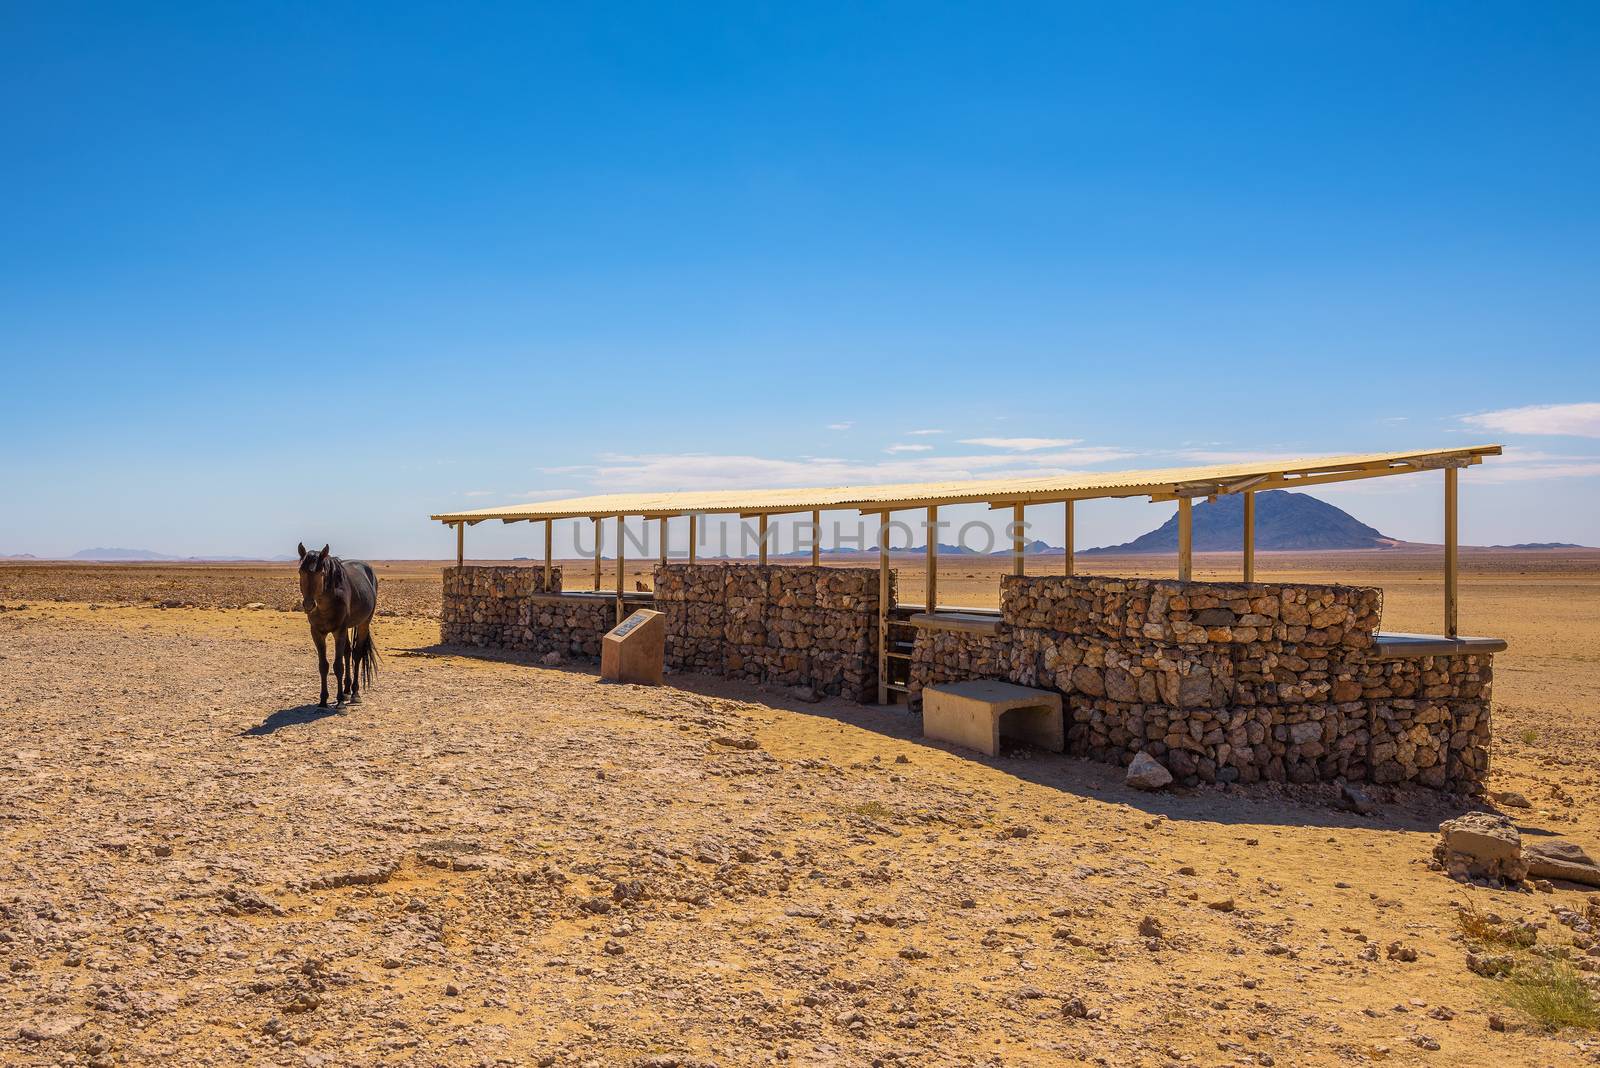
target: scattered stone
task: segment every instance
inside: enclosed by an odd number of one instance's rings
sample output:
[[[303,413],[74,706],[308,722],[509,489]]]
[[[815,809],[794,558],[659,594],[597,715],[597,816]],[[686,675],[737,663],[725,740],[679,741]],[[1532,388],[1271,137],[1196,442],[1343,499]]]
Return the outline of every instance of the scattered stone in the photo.
[[[509,867],[509,862],[505,858],[487,851],[483,846],[475,842],[452,839],[441,839],[423,843],[415,849],[418,860],[431,866],[459,872],[481,871]]]
[[[1469,952],[1466,959],[1467,968],[1474,973],[1487,978],[1495,978],[1509,974],[1515,966],[1515,960],[1510,954],[1493,954]]]
[[[1495,802],[1503,807],[1522,809],[1528,809],[1532,807],[1530,802],[1522,793],[1515,791],[1498,791],[1492,795]]]
[[[715,744],[743,750],[755,750],[760,748],[760,743],[753,737],[745,735],[737,736],[719,735],[712,738]]]
[[[1341,803],[1344,808],[1364,816],[1373,816],[1379,812],[1379,807],[1364,790],[1350,783],[1344,783],[1341,788]]]
[[[1230,897],[1207,902],[1207,907],[1216,911],[1228,913],[1234,912],[1236,907],[1234,899]]]
[[[641,901],[645,899],[648,893],[648,888],[642,880],[634,879],[617,881],[612,887],[612,900],[618,903],[628,903]]]
[[[552,650],[545,653],[541,659],[542,664],[546,666],[557,666],[561,664],[563,659],[559,651]]]
[[[1497,878],[1509,882],[1520,882],[1528,875],[1528,868],[1522,857],[1521,835],[1509,818],[1497,813],[1473,812],[1440,824],[1441,841],[1434,848],[1434,858],[1455,878]]]
[[[1163,937],[1163,929],[1159,920],[1155,917],[1147,915],[1141,919],[1138,930],[1140,935],[1147,938],[1158,939]]]
[[[1403,962],[1415,962],[1418,958],[1417,950],[1413,947],[1404,944],[1398,941],[1394,941],[1387,946],[1386,955],[1388,959]]]
[[[305,890],[312,891],[327,890],[356,885],[374,885],[386,882],[395,874],[399,866],[397,861],[384,861],[320,875],[305,881],[301,884]]]
[[[1527,876],[1535,878],[1561,880],[1600,887],[1600,868],[1578,844],[1564,839],[1531,839],[1523,845],[1522,858],[1527,867]]]
[[[898,954],[901,958],[909,960],[919,960],[928,958],[930,955],[928,952],[912,946],[908,946],[899,950]]]
[[[22,1026],[17,1035],[24,1040],[35,1042],[49,1041],[65,1037],[83,1026],[88,1020],[83,1016],[60,1016],[56,1017],[37,1018]]]
[[[1085,1019],[1088,1015],[1088,1009],[1080,998],[1074,996],[1062,1001],[1061,1012],[1064,1017],[1079,1019]]]
[[[1172,783],[1174,778],[1169,770],[1147,752],[1141,751],[1134,757],[1127,770],[1124,781],[1127,786],[1142,790],[1158,790]]]

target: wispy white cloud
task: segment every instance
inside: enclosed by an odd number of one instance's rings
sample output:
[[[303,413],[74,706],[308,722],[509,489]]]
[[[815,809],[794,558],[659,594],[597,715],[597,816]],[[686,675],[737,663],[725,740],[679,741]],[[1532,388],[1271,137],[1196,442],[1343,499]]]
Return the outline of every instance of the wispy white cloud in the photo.
[[[1468,425],[1482,429],[1506,433],[1536,435],[1552,435],[1600,438],[1600,402],[1582,402],[1578,403],[1535,405],[1496,410],[1463,416],[1462,421]]]
[[[1015,451],[1031,451],[1048,448],[1060,448],[1079,444],[1081,439],[1035,438],[1028,437],[980,437],[982,438],[961,439],[960,443],[970,445]]]
[[[827,424],[827,429],[835,431],[843,431],[851,429],[854,425],[854,422],[839,422]]]
[[[1299,453],[1263,450],[1236,450],[1184,449],[1174,454],[1181,460],[1198,464],[1226,464],[1267,462],[1300,458],[1305,453]]]
[[[583,495],[585,491],[576,490],[570,489],[548,489],[530,490],[512,494],[511,498],[529,501],[552,500]]]
[[[491,496],[496,491],[488,490],[470,490],[462,492],[465,497],[480,497]]]
[[[677,454],[604,454],[584,472],[597,491],[713,490],[862,484],[1014,477],[1033,478],[1067,475],[1082,472],[1087,466],[1126,458],[1134,454],[1122,449],[1089,447],[1044,453],[947,456],[897,454],[895,458],[876,461],[833,459],[782,459],[745,455],[705,453]]]
[[[944,434],[946,431],[939,429],[917,429],[906,432],[911,436],[924,436]]]
[[[1472,468],[1468,477],[1474,482],[1498,483],[1600,476],[1600,456],[1555,454],[1536,450],[1507,448],[1502,456],[1489,458],[1480,466]]]
[[[885,448],[886,453],[894,454],[932,451],[933,446],[929,445],[918,444],[896,443]]]

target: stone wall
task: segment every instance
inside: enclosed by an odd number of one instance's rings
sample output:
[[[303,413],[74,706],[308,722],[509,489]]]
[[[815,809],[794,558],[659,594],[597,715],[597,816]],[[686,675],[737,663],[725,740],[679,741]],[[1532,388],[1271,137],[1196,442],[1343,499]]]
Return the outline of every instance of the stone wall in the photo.
[[[994,632],[917,629],[910,674],[913,703],[927,684],[971,678],[999,678],[1064,694],[1068,752],[1122,765],[1146,749],[1184,782],[1327,781],[1411,782],[1476,793],[1487,778],[1492,658],[1488,653],[1388,658],[1375,640],[1383,602],[1377,589],[1322,585],[1194,583],[1087,577],[1004,577],[1001,610]],[[871,701],[876,693],[878,574],[875,568],[821,568],[732,564],[665,564],[655,568],[655,607],[666,616],[666,661],[671,670],[711,674]],[[441,634],[446,643],[569,656],[598,657],[601,638],[614,622],[613,598],[555,597],[544,591],[542,567],[474,567],[446,569]]]
[[[1341,586],[1167,582],[1095,577],[1004,577],[998,634],[919,630],[913,655],[911,689],[954,679],[989,676],[1062,692],[1068,713],[1068,752],[1123,765],[1144,748],[1186,782],[1323,781],[1341,777],[1355,781],[1407,782],[1476,793],[1488,773],[1490,655],[1387,659],[1374,641],[1381,613],[1381,590]]]
[[[656,607],[666,615],[667,665],[675,670],[706,673],[776,685],[810,687],[820,694],[841,695],[856,700],[875,700],[878,593],[877,569],[770,566],[742,564],[664,564],[655,568]]]
[[[564,656],[599,657],[601,637],[615,624],[615,604],[611,598],[555,598],[547,595],[561,592],[561,568],[552,568],[551,590],[545,591],[543,567],[481,566],[447,567],[444,572],[440,639],[444,643],[542,654],[554,651]]]

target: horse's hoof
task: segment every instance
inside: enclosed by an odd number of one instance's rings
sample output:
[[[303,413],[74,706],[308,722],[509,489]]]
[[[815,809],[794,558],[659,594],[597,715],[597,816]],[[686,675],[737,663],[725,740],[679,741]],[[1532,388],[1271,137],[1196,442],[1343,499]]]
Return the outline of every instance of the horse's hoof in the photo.
[[[328,702],[325,698],[319,701],[318,706],[324,708],[328,707]]]

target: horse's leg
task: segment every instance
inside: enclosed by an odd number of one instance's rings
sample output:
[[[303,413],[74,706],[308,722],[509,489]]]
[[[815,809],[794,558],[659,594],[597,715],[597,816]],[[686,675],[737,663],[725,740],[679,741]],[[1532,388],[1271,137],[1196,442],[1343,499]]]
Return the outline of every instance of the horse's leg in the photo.
[[[358,703],[360,699],[360,677],[363,660],[363,652],[366,647],[366,643],[370,642],[369,629],[370,624],[363,624],[354,629],[353,634],[351,666],[351,700]]]
[[[341,627],[335,631],[335,673],[337,681],[337,696],[336,703],[343,704],[346,698],[346,680],[345,673],[349,659],[349,644],[348,631]]]
[[[326,707],[328,703],[328,694],[327,675],[329,666],[326,650],[326,634],[317,632],[313,630],[312,635],[314,643],[317,649],[321,687],[319,702],[319,707]]]

